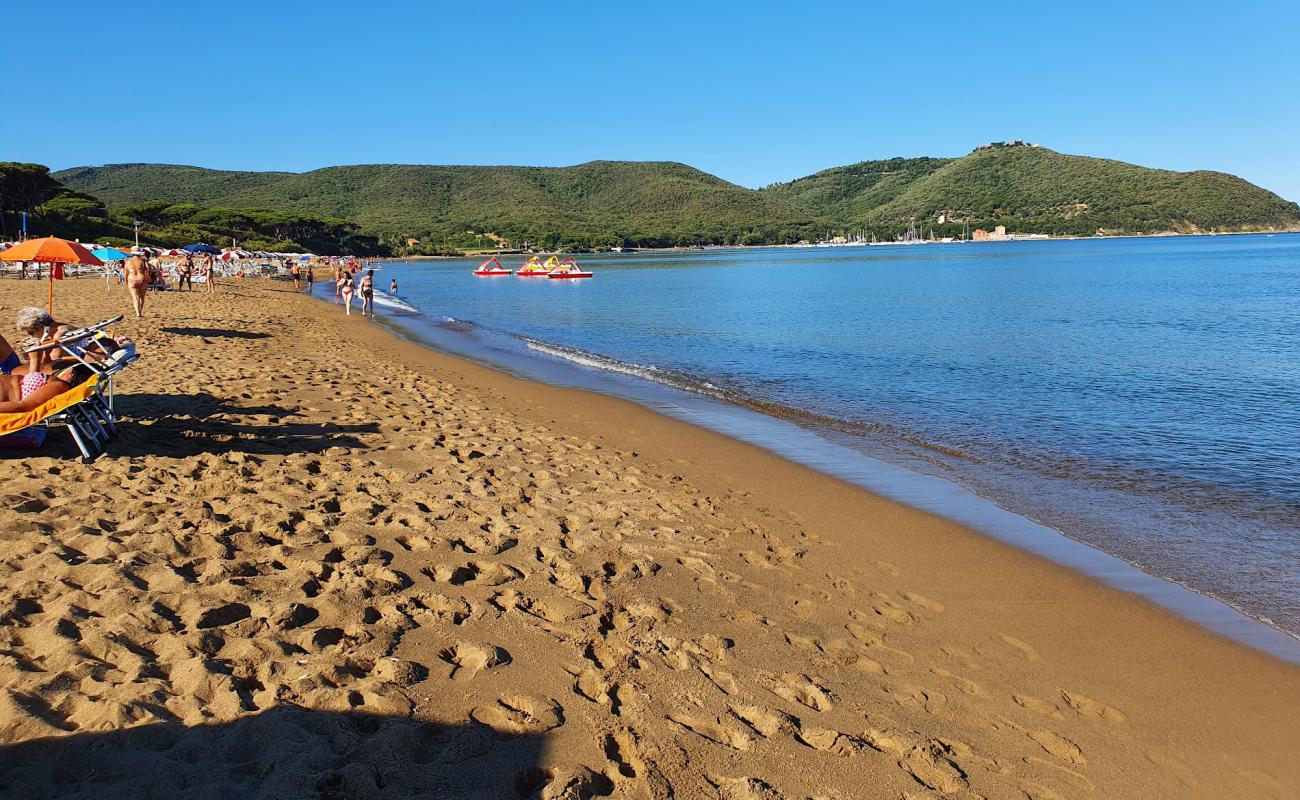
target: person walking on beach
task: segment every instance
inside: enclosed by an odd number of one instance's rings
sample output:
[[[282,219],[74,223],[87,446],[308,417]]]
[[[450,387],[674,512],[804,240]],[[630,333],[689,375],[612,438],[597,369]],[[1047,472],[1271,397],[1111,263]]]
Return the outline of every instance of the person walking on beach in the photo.
[[[360,285],[360,290],[362,301],[362,315],[373,316],[373,282],[374,270],[370,269],[361,280]]]
[[[125,274],[128,291],[131,297],[135,313],[137,319],[142,318],[145,298],[150,282],[150,270],[148,264],[143,256],[137,254],[128,259],[125,264]]]
[[[346,274],[340,279],[342,297],[347,316],[351,314],[351,308],[353,297],[353,286],[351,277]]]
[[[301,272],[298,263],[293,263],[290,267],[290,272],[294,285],[295,291],[301,291]]]
[[[314,285],[314,271],[312,267],[308,266],[305,273],[306,292],[310,295],[313,291]]]
[[[334,262],[333,266],[335,287],[336,291],[335,296],[339,297],[341,294],[343,275],[342,268],[338,262]]]
[[[205,265],[206,285],[205,292],[210,294],[215,292],[216,277],[215,260],[210,253],[205,255]]]
[[[192,291],[192,276],[194,268],[192,257],[187,254],[177,267],[177,292],[183,287],[188,291]]]

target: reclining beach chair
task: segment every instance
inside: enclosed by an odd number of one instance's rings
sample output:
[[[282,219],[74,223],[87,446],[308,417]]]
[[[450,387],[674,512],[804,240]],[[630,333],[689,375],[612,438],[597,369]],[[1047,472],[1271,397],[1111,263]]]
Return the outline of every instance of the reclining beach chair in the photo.
[[[105,424],[111,430],[115,430],[115,420],[113,416],[115,375],[140,359],[135,343],[118,343],[107,332],[108,327],[121,321],[124,317],[120,316],[92,325],[66,332],[56,341],[44,343],[28,349],[28,353],[58,348],[93,372],[100,380],[100,391],[96,394],[106,410]]]
[[[0,447],[27,449],[39,448],[44,442],[49,428],[55,425],[67,427],[84,460],[88,462],[101,453],[111,436],[110,430],[104,426],[102,412],[94,407],[99,390],[99,376],[92,376],[89,380],[47,401],[39,407],[28,412],[0,414]]]

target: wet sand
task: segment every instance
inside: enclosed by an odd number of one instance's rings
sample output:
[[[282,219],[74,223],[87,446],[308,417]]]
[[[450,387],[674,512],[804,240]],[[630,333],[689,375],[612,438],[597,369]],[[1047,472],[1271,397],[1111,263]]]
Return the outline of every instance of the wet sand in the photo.
[[[118,380],[122,431],[103,458],[83,466],[60,430],[39,454],[0,454],[4,509],[0,516],[0,795],[18,797],[697,797],[1282,798],[1300,796],[1300,669],[1205,631],[1147,603],[933,516],[887,501],[759,450],[614,399],[526,382],[399,341],[376,326],[266,281],[228,281],[219,295],[151,294],[145,320],[123,323],[145,356]],[[56,285],[56,315],[85,322],[130,310],[125,292],[83,279]],[[44,302],[44,283],[1,280],[0,318],[8,330],[15,306]]]

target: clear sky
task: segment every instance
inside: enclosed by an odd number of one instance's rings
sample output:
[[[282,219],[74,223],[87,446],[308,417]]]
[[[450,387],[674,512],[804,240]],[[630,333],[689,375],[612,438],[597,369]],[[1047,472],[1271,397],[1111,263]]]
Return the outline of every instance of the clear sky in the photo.
[[[298,2],[294,0],[153,3],[22,0],[4,5],[0,59],[7,109],[0,119],[0,159],[43,162],[54,168],[120,162],[184,163],[218,168],[298,171],[337,164],[390,163],[566,165],[596,159],[679,160],[748,187],[792,179],[827,167],[896,155],[958,156],[987,141],[1020,138],[1068,153],[1102,156],[1163,168],[1224,170],[1300,201],[1300,2],[1094,2],[1090,3],[651,2]]]

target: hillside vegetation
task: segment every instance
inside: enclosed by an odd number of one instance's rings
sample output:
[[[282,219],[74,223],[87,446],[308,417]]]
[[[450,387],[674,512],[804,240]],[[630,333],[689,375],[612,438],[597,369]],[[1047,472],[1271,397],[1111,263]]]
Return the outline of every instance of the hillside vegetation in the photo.
[[[125,164],[65,170],[54,175],[81,198],[98,199],[115,211],[153,202],[168,206],[263,210],[354,224],[395,252],[429,252],[504,244],[554,249],[711,244],[764,244],[792,242],[838,232],[870,232],[887,241],[914,224],[937,235],[957,235],[968,229],[1005,225],[1011,232],[1067,234],[1228,231],[1290,229],[1300,226],[1300,207],[1239,178],[1218,172],[1172,172],[1101,159],[1067,155],[1019,142],[984,146],[961,158],[895,158],[837,167],[786,183],[751,191],[680,163],[597,161],[564,168],[379,165],[332,167],[304,173],[222,171],[175,165]]]
[[[1300,207],[1228,173],[1204,171],[1178,172],[1145,168],[1112,160],[1066,155],[1027,144],[985,146],[959,159],[897,159],[868,162],[828,170],[795,181],[766,188],[764,194],[791,207],[825,219],[842,228],[866,227],[871,230],[896,231],[914,222],[945,236],[959,233],[965,228],[1004,226],[1015,232],[1088,235],[1101,231],[1119,233],[1229,231],[1295,228],[1300,222]]]
[[[225,172],[188,167],[135,164],[65,170],[55,176],[71,187],[97,196],[114,208],[149,200],[277,209],[352,220],[398,247],[411,237],[427,242],[449,241],[466,246],[484,244],[465,237],[490,232],[517,245],[584,248],[618,245],[657,246],[723,243],[750,244],[800,240],[820,228],[820,221],[757,193],[682,164],[651,162],[592,162],[567,168],[376,165],[333,167],[300,174]]]
[[[21,213],[27,212],[27,232],[32,236],[56,235],[65,238],[120,245],[134,244],[137,221],[141,243],[176,248],[195,241],[225,246],[237,241],[242,247],[261,250],[376,255],[384,252],[376,238],[362,233],[358,224],[341,219],[316,217],[277,210],[246,208],[205,207],[197,204],[151,200],[109,210],[100,199],[64,186],[43,165],[17,162],[0,162],[0,239],[17,238],[21,229]]]

